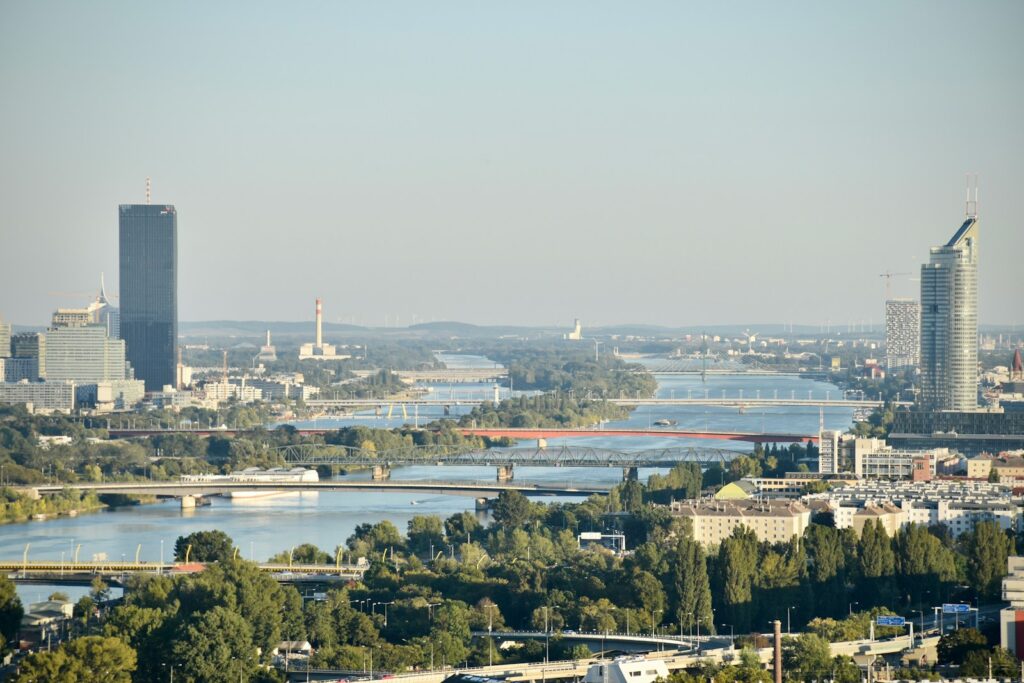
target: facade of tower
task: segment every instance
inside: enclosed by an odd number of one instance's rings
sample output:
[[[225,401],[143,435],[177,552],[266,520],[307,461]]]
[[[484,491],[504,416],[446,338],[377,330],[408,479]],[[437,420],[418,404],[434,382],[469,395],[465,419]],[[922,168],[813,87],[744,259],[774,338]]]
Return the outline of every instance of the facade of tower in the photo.
[[[920,347],[921,393],[921,407],[930,410],[972,410],[977,407],[978,375],[977,290],[978,234],[977,216],[970,215],[947,244],[930,249],[930,262],[921,266],[921,343]]]
[[[177,308],[177,216],[173,205],[121,205],[119,210],[120,336],[125,341],[127,358],[137,377],[145,382],[146,391],[159,391],[166,385],[174,386],[178,327]]]
[[[891,369],[917,366],[919,361],[920,335],[920,306],[918,302],[910,299],[891,299],[886,302],[885,316],[886,332],[886,368]]]

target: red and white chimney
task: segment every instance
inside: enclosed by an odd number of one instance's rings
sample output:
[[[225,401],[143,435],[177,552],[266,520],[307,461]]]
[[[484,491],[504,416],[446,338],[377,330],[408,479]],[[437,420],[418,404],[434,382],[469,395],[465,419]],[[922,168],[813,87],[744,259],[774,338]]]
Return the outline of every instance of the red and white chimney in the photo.
[[[315,345],[318,349],[322,347],[322,303],[320,298],[316,298],[316,340]]]

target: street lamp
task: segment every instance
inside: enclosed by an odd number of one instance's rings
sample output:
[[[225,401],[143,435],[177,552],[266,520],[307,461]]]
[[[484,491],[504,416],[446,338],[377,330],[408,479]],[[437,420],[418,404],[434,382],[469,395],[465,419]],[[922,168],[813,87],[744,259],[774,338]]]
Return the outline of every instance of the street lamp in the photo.
[[[489,649],[489,666],[493,666],[493,613],[492,609],[496,607],[495,603],[489,602],[485,604],[488,612],[488,627]]]
[[[787,609],[787,635],[790,635],[791,633],[790,610],[796,608],[793,606],[787,606],[786,611]]]
[[[722,627],[729,626],[730,630],[730,647],[733,651],[735,649],[734,634],[734,628],[732,624],[722,624]]]
[[[854,601],[856,602],[853,602],[849,603],[848,612],[849,615],[852,616],[852,607],[855,605],[859,605],[859,602]]]

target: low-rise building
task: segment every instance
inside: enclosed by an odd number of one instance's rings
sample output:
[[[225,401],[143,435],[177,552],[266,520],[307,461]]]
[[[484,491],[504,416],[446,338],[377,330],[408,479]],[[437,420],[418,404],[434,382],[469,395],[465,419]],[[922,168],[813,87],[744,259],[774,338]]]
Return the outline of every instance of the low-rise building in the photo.
[[[801,536],[809,524],[811,513],[809,508],[800,502],[768,499],[734,500],[705,499],[672,502],[669,509],[673,515],[691,521],[694,539],[708,547],[716,546],[731,535],[736,527],[745,526],[755,533],[759,541],[773,543],[789,541],[793,536]]]
[[[980,521],[994,521],[1002,530],[1017,529],[1020,511],[1008,486],[976,481],[941,481],[927,482],[864,482],[805,497],[805,501],[825,501],[833,515],[836,528],[853,528],[859,533],[868,519],[878,519],[890,534],[909,523],[926,526],[944,524],[955,537],[969,531]]]

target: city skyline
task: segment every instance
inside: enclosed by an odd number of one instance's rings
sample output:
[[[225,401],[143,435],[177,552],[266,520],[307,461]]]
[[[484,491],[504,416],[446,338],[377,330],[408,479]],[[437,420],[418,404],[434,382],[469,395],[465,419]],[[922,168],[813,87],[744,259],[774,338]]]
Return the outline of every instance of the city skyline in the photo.
[[[686,9],[667,5],[627,13],[605,4],[516,12],[478,7],[449,12],[350,6],[299,10],[209,8],[190,16],[107,3],[85,9],[70,3],[59,13],[37,5],[7,5],[0,27],[0,85],[12,96],[0,115],[8,162],[1,171],[0,231],[11,254],[46,254],[46,259],[13,259],[0,274],[0,316],[17,324],[42,325],[53,308],[78,302],[49,292],[89,289],[97,272],[116,272],[116,205],[143,200],[144,179],[153,177],[154,201],[174,203],[188,220],[181,238],[181,319],[306,320],[311,296],[332,302],[330,319],[370,326],[431,320],[563,326],[578,317],[588,326],[635,323],[664,325],[882,323],[885,272],[914,272],[962,208],[963,173],[979,171],[987,253],[979,278],[981,323],[1020,324],[1018,258],[1024,247],[1021,228],[1024,136],[1014,114],[1024,108],[1024,90],[1014,68],[1024,57],[1015,29],[1024,19],[1024,7],[1007,2],[965,6],[954,3],[870,4],[857,9],[813,6]],[[915,283],[896,280],[893,295],[914,295]],[[975,50],[949,50],[969,40]]]

